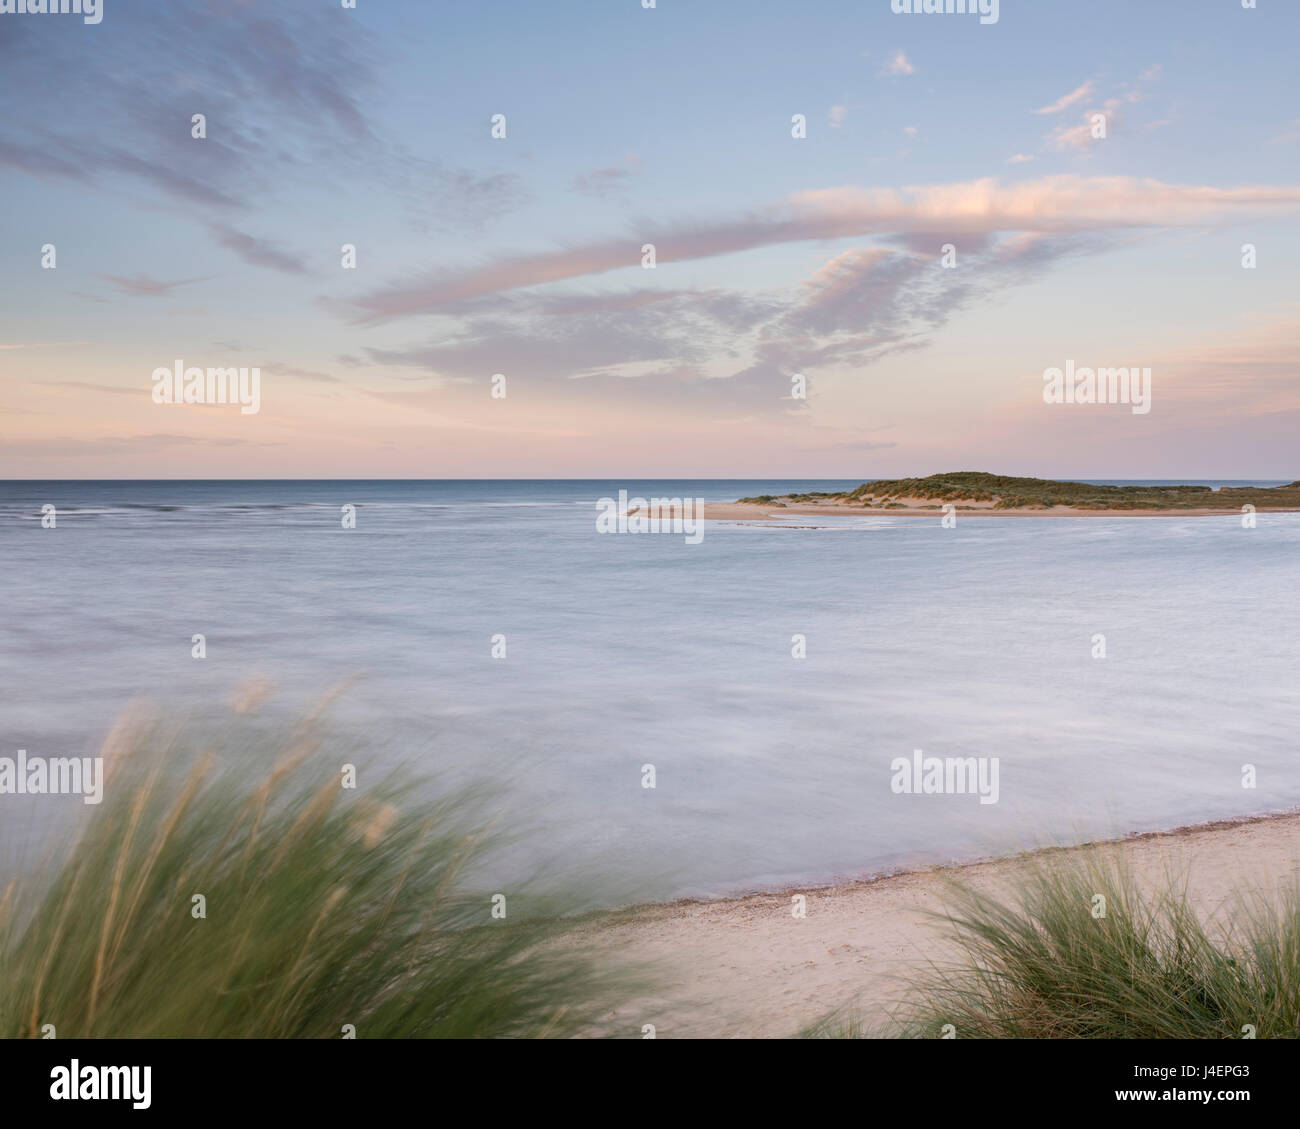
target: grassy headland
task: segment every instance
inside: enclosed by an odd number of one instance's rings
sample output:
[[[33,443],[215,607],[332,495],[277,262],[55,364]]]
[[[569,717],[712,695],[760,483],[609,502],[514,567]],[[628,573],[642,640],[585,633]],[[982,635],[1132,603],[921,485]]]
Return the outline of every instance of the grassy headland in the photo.
[[[1260,509],[1300,507],[1300,480],[1274,488],[1234,487],[1217,490],[1198,485],[1124,486],[1102,485],[1026,477],[1003,476],[981,472],[953,472],[922,477],[869,482],[842,493],[819,492],[782,496],[765,495],[739,499],[740,503],[772,505],[807,504],[887,509],[933,507],[951,503],[959,509],[1044,510],[1060,507],[1084,510],[1205,510],[1237,511],[1248,503]]]

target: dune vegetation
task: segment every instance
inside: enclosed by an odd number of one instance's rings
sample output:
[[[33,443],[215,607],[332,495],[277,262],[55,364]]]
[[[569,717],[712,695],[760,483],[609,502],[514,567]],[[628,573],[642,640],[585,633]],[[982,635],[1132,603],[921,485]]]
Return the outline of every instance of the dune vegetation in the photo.
[[[1113,856],[1029,859],[1020,885],[1007,899],[952,882],[946,911],[936,916],[957,954],[949,964],[933,967],[886,1023],[870,1027],[853,1013],[831,1014],[804,1034],[814,1037],[1178,1039],[1300,1038],[1300,890],[1293,888],[1279,900],[1245,898],[1205,921],[1190,904],[1183,884],[1171,876],[1160,890],[1143,892]]]
[[[1035,478],[1003,476],[980,472],[954,472],[923,477],[866,482],[850,491],[839,493],[819,492],[782,496],[767,495],[738,499],[742,502],[764,504],[819,503],[878,508],[897,508],[909,502],[934,505],[955,504],[958,508],[978,502],[996,509],[1043,509],[1060,506],[1084,509],[1144,510],[1217,509],[1240,511],[1241,506],[1300,508],[1300,480],[1276,487],[1227,487],[1217,490],[1198,485],[1102,485]]]
[[[0,881],[0,1036],[13,1037],[168,1036],[229,1037],[538,1036],[602,1033],[614,983],[574,946],[550,943],[567,928],[557,910],[573,906],[509,886],[507,917],[492,914],[494,889],[478,889],[465,877],[469,866],[493,841],[481,797],[465,790],[431,799],[426,783],[393,778],[376,787],[344,788],[339,763],[325,763],[309,722],[268,742],[234,726],[216,749],[198,755],[156,727],[137,730],[107,757],[108,783],[103,804],[91,809],[75,843],[38,873]]]

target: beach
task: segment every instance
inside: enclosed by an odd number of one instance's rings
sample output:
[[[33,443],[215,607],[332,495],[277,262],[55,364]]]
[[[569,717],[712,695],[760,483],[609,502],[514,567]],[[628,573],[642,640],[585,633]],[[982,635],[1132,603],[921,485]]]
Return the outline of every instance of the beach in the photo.
[[[984,891],[1013,893],[1030,857],[1026,855],[934,868],[822,888],[805,888],[708,901],[682,901],[638,908],[586,924],[577,935],[581,942],[666,971],[668,988],[635,1001],[623,1013],[630,1028],[653,1023],[657,1037],[789,1038],[833,1011],[855,1009],[866,1027],[886,1019],[889,1008],[930,963],[951,957],[952,949],[930,914],[942,911],[945,882],[953,878]],[[1277,892],[1300,879],[1300,812],[1132,836],[1096,845],[1096,849],[1119,855],[1144,891],[1159,887],[1167,875],[1186,875],[1189,901],[1204,918],[1229,915],[1239,896]],[[793,897],[806,896],[806,918],[792,916]],[[1075,855],[1093,847],[1076,847],[1052,853]]]
[[[836,518],[873,516],[941,518],[944,514],[943,505],[922,499],[905,499],[895,507],[867,506],[837,502],[791,502],[783,504],[743,502],[707,503],[701,508],[703,518],[724,521],[778,521],[792,517],[829,517]],[[957,518],[976,517],[1082,517],[1087,518],[1241,516],[1238,510],[1206,507],[1168,509],[1110,509],[1061,506],[1028,508],[1022,507],[998,508],[995,503],[969,500],[953,502]],[[1258,506],[1256,513],[1283,513],[1300,511],[1300,507],[1288,506],[1267,507]],[[671,518],[675,514],[670,506],[661,511],[662,516]]]

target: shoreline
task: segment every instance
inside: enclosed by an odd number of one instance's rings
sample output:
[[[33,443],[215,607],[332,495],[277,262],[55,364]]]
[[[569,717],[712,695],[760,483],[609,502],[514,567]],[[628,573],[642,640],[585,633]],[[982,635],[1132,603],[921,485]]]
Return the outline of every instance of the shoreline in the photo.
[[[944,885],[953,878],[993,892],[1012,891],[1023,868],[1048,854],[1098,852],[1118,854],[1143,889],[1155,887],[1170,873],[1185,876],[1190,903],[1204,916],[1213,917],[1252,892],[1271,894],[1281,885],[1300,881],[1300,808],[1060,846],[1033,848],[1013,854],[907,870],[818,886],[808,885],[707,899],[690,898],[631,906],[578,923],[573,936],[626,962],[654,967],[663,975],[665,987],[620,1007],[618,1014],[637,1024],[653,1023],[661,1037],[789,1037],[834,1011],[858,1008],[868,1023],[882,1020],[921,972],[952,949],[930,915],[942,909]],[[796,894],[806,898],[806,918],[794,918],[791,909]]]
[[[911,875],[956,874],[972,868],[1096,848],[1120,847],[1128,843],[1170,838],[1192,837],[1202,833],[1282,820],[1295,819],[1300,836],[1300,806],[1281,811],[1258,813],[1238,817],[1218,818],[1161,829],[1129,832],[1105,838],[1089,839],[1077,843],[1020,849],[1006,854],[983,854],[967,858],[927,864],[909,865],[855,877],[843,876],[800,884],[747,887],[714,896],[684,896],[666,901],[638,903],[612,912],[629,914],[670,907],[699,905],[703,906],[763,897],[788,897],[795,894],[855,889]]]
[[[700,515],[707,519],[730,521],[778,521],[785,517],[830,516],[834,517],[889,516],[941,518],[945,515],[941,504],[892,507],[851,506],[840,503],[790,503],[780,506],[770,503],[737,502],[703,503]],[[995,508],[992,504],[970,503],[950,503],[957,507],[954,512],[958,519],[968,517],[1076,517],[1093,518],[1200,517],[1216,516],[1241,518],[1241,509],[1228,507],[1216,508],[1205,507],[1164,509],[1083,508],[1064,506],[1045,508]],[[1256,507],[1256,514],[1300,512],[1300,507]],[[665,507],[662,513],[665,518],[674,516],[672,507]]]

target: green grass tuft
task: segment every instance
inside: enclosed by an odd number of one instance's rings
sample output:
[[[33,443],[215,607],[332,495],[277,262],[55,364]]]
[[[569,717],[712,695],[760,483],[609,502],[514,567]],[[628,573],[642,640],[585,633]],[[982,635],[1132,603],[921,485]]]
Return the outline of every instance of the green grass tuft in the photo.
[[[1258,1038],[1300,1038],[1300,892],[1293,888],[1280,902],[1245,901],[1207,926],[1190,906],[1184,889],[1170,880],[1162,891],[1144,896],[1118,863],[1093,856],[1083,862],[1028,862],[1023,885],[1009,902],[954,882],[947,912],[940,917],[960,954],[953,964],[934,968],[903,1007],[873,1035],[938,1039],[951,1024],[957,1038],[1241,1039],[1249,1026]],[[809,1037],[867,1037],[867,1030],[855,1014],[831,1015],[803,1033]],[[1092,916],[1096,895],[1105,897],[1105,917]]]
[[[556,903],[507,886],[507,920],[490,918],[492,889],[473,889],[465,870],[494,841],[470,792],[420,802],[412,797],[431,793],[393,779],[380,788],[342,789],[339,763],[323,764],[307,727],[284,735],[277,748],[250,748],[248,739],[229,737],[235,758],[222,768],[215,756],[183,757],[156,729],[136,736],[129,751],[112,753],[104,801],[90,812],[82,838],[40,878],[0,882],[0,1036],[39,1036],[45,1024],[54,1024],[58,1036],[340,1037],[345,1024],[355,1025],[357,1036],[548,1036],[601,1033],[614,982],[572,946],[550,943],[566,929]],[[206,898],[206,919],[192,916],[194,894]],[[256,772],[245,772],[250,752],[258,754]]]
[[[981,472],[953,472],[918,478],[870,481],[844,493],[814,493],[787,496],[781,501],[808,502],[831,501],[868,507],[907,508],[898,498],[923,499],[940,503],[989,502],[996,509],[1050,509],[1058,505],[1082,509],[1146,510],[1219,509],[1238,512],[1244,504],[1266,507],[1300,508],[1300,482],[1271,488],[1227,487],[1216,491],[1201,485],[1099,485],[1025,477],[1002,476]],[[739,500],[769,504],[779,500],[770,495]]]

